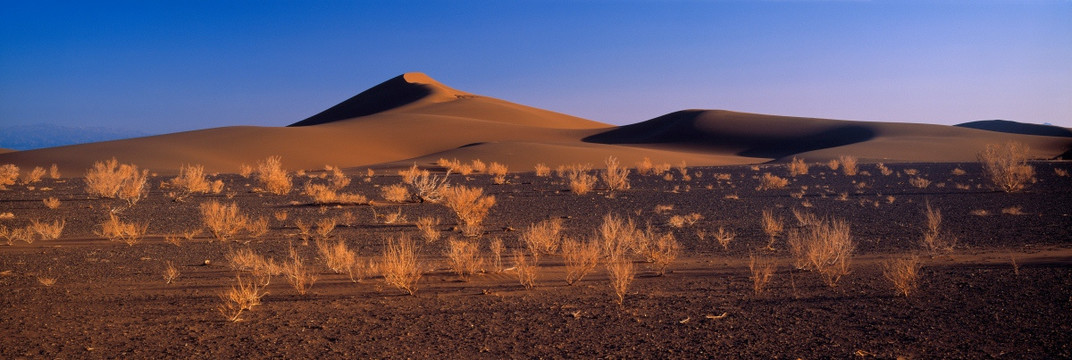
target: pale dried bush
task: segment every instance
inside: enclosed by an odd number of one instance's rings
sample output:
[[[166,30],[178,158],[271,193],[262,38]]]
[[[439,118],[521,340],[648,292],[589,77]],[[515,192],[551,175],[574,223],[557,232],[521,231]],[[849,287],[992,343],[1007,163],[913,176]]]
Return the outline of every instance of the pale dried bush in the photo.
[[[226,255],[227,260],[233,270],[249,272],[257,282],[263,286],[268,286],[273,276],[283,275],[283,267],[275,263],[274,259],[264,257],[257,254],[248,248],[240,248],[237,250],[230,250]]]
[[[363,204],[367,204],[368,200],[365,196],[358,194],[342,193],[338,193],[333,189],[331,185],[317,184],[310,182],[304,185],[303,194],[312,198],[314,204],[322,205],[335,204],[344,205]]]
[[[918,287],[918,283],[921,267],[919,256],[910,256],[887,261],[883,265],[883,274],[886,279],[890,281],[897,293],[909,297]]]
[[[894,172],[882,163],[877,163],[876,166],[882,175],[887,176],[891,175]]]
[[[921,177],[914,177],[909,179],[909,184],[917,188],[924,189],[928,187],[931,183],[931,181]]]
[[[829,169],[833,171],[837,171],[840,166],[840,162],[836,159],[832,159],[828,161],[827,165]]]
[[[423,171],[414,163],[410,168],[404,170],[400,170],[398,173],[401,177],[402,182],[405,184],[413,184],[416,179],[424,172],[427,172],[427,170]]]
[[[714,233],[713,236],[716,240],[724,249],[724,250],[728,250],[728,247],[731,241],[735,238],[736,234],[733,230],[726,231],[724,227],[720,226],[717,232]]]
[[[809,165],[802,159],[797,158],[793,157],[790,163],[787,164],[787,168],[789,172],[790,176],[806,175],[809,169]]]
[[[42,286],[50,287],[56,284],[57,279],[56,277],[42,276],[38,276],[37,279]]]
[[[49,169],[49,174],[50,178],[55,179],[59,179],[61,178],[61,174],[57,165],[52,163]]]
[[[796,260],[797,267],[818,272],[829,287],[835,287],[840,278],[848,274],[855,246],[854,242],[850,233],[850,226],[846,221],[838,219],[822,220],[816,225],[808,226],[790,233],[788,239],[790,249]]]
[[[252,310],[254,306],[261,305],[261,298],[267,294],[254,280],[244,281],[240,276],[236,276],[236,284],[231,286],[230,290],[225,290],[219,294],[222,304],[216,309],[226,318],[232,322],[242,321],[240,317],[243,312],[247,310]]]
[[[967,172],[959,167],[954,169],[951,172],[952,175],[957,176],[961,176],[966,174]]]
[[[513,254],[515,261],[515,266],[520,284],[526,288],[530,289],[535,287],[538,267],[536,264],[536,258],[529,259],[529,255],[525,251],[515,250]]]
[[[505,178],[508,172],[508,166],[495,162],[491,162],[487,167],[487,173],[493,176],[493,182],[496,184],[503,184],[507,181]]]
[[[546,165],[542,163],[541,163],[534,165],[535,175],[541,177],[546,177],[550,175],[551,169]]]
[[[381,190],[382,197],[387,201],[400,203],[403,202],[408,201],[411,197],[410,193],[407,187],[403,184],[395,184],[382,187]]]
[[[615,256],[621,256],[631,250],[641,248],[638,244],[638,231],[632,219],[624,220],[612,214],[606,214],[598,230],[599,238],[599,243],[602,256],[609,258]]]
[[[424,239],[426,243],[435,243],[440,237],[440,231],[436,228],[439,224],[439,219],[434,217],[421,217],[417,219],[416,224],[422,239]]]
[[[446,251],[448,262],[453,271],[464,281],[469,281],[472,275],[476,274],[480,269],[483,264],[483,260],[479,255],[479,246],[477,242],[466,240],[460,240],[452,238],[449,241],[449,245]]]
[[[576,194],[580,195],[584,195],[592,190],[597,180],[597,178],[589,173],[590,168],[586,165],[572,165],[565,168],[566,176],[571,191]]]
[[[246,224],[246,229],[249,233],[252,238],[259,238],[263,236],[268,233],[270,229],[269,225],[269,221],[267,217],[260,216],[255,220],[248,220]]]
[[[672,167],[669,163],[663,163],[654,165],[652,170],[654,174],[660,174],[668,172]]]
[[[678,164],[675,168],[677,170],[683,181],[690,181],[692,177],[688,174],[688,170],[686,161],[682,161],[682,162]]]
[[[31,244],[36,240],[36,233],[31,225],[24,228],[18,227],[10,229],[10,230],[3,226],[0,226],[0,234],[7,239],[7,244],[12,245],[17,241],[22,241]]]
[[[561,230],[563,221],[559,218],[554,218],[530,225],[520,236],[520,240],[537,260],[540,255],[549,254],[554,254],[558,249],[562,240]]]
[[[605,159],[606,169],[601,173],[603,182],[604,182],[609,190],[614,191],[625,190],[629,188],[630,186],[628,179],[629,169],[620,166],[618,159],[612,156]]]
[[[416,285],[422,276],[421,264],[419,262],[416,245],[413,240],[402,235],[401,237],[389,239],[385,247],[381,258],[379,270],[384,277],[386,283],[405,291],[410,295],[414,296],[417,289]]]
[[[42,240],[53,240],[58,239],[61,235],[66,223],[65,220],[56,220],[50,223],[48,222],[40,222],[37,220],[31,220],[31,225],[30,225],[37,234],[41,236]]]
[[[589,273],[594,270],[598,263],[600,255],[600,249],[599,244],[593,241],[579,241],[568,238],[564,238],[561,246],[566,270],[567,272],[566,281],[568,285],[572,285],[580,280]]]
[[[32,184],[38,182],[43,178],[46,173],[45,169],[41,167],[34,167],[31,171],[25,174],[23,180],[23,184]]]
[[[668,220],[668,224],[672,227],[677,228],[682,228],[688,226],[693,226],[703,218],[703,216],[697,213],[692,213],[685,215],[674,215]]]
[[[19,176],[19,169],[16,165],[12,164],[5,164],[0,166],[0,189],[6,189],[6,186],[11,186],[15,184]]]
[[[799,227],[805,227],[817,225],[821,223],[821,220],[815,215],[809,212],[800,210],[793,208],[792,213],[797,221]]]
[[[1070,175],[1069,174],[1068,170],[1060,168],[1054,168],[1054,174],[1060,177],[1067,177]]]
[[[773,250],[773,245],[777,236],[781,234],[784,229],[784,223],[782,217],[775,217],[772,210],[768,209],[762,210],[761,222],[762,228],[765,234],[769,235],[769,241],[767,247],[768,249]]]
[[[505,248],[503,243],[500,238],[496,237],[489,242],[489,249],[492,255],[491,260],[493,268],[496,273],[500,273],[504,270],[502,260],[502,254]]]
[[[303,260],[300,256],[295,248],[291,247],[289,250],[289,260],[282,265],[282,274],[286,277],[288,281],[300,295],[306,295],[318,278],[312,270],[308,266],[304,265]]]
[[[437,175],[431,175],[429,171],[422,171],[417,177],[413,179],[412,184],[415,196],[421,202],[425,202],[436,203],[442,200],[444,192],[451,187],[447,182],[450,172],[448,171],[441,180]]]
[[[334,218],[321,218],[316,221],[316,233],[320,239],[325,239],[330,238],[332,231],[336,228],[337,224],[337,220]]]
[[[281,210],[274,212],[273,215],[276,220],[280,222],[285,222],[287,219],[289,215],[288,211],[284,210]]]
[[[635,278],[635,267],[632,261],[624,256],[613,256],[607,261],[606,266],[608,272],[610,284],[613,291],[616,296],[615,301],[619,306],[623,306],[624,302],[624,298],[627,292],[629,286]]]
[[[393,212],[388,212],[384,214],[377,214],[374,207],[373,212],[374,218],[381,219],[384,224],[389,224],[404,223],[407,217],[402,214],[402,208],[398,206],[397,211]]]
[[[755,189],[759,190],[782,189],[788,185],[788,180],[768,173],[765,173],[761,176],[759,186]]]
[[[263,190],[276,195],[285,195],[289,193],[293,186],[291,176],[282,166],[281,157],[277,156],[271,156],[263,160],[258,162],[256,166],[256,179],[263,188]]]
[[[842,172],[846,175],[850,176],[857,175],[858,171],[857,161],[858,161],[856,157],[842,155],[844,156],[838,156],[841,164]]]
[[[942,230],[942,217],[940,209],[932,208],[928,200],[925,204],[925,209],[926,223],[921,243],[924,249],[932,253],[938,253],[951,251],[955,246],[958,239]]]
[[[330,244],[326,240],[316,241],[317,248],[320,255],[324,260],[327,267],[334,272],[338,274],[346,273],[352,282],[356,282],[362,277],[360,264],[356,253],[348,247],[344,241],[340,240]]]
[[[475,172],[484,172],[487,170],[487,166],[484,162],[479,159],[473,159],[471,162],[470,168]]]
[[[303,243],[307,243],[311,235],[312,225],[306,223],[300,219],[295,219],[295,226],[299,231],[299,236],[303,241]]]
[[[148,223],[137,224],[139,223],[121,221],[115,214],[110,213],[108,220],[101,224],[101,231],[96,234],[114,241],[122,241],[130,246],[132,246],[140,241],[140,239],[147,231]]]
[[[489,211],[496,201],[494,196],[490,195],[484,195],[483,188],[471,188],[467,186],[449,187],[443,191],[443,204],[453,211],[460,222],[463,234],[467,236],[477,236],[482,233],[481,224]]]
[[[165,235],[164,238],[165,242],[172,244],[178,247],[181,247],[182,243],[182,238],[176,235]]]
[[[984,150],[978,154],[979,161],[982,165],[986,175],[996,187],[1006,192],[1016,192],[1022,190],[1026,185],[1034,180],[1034,168],[1027,164],[1029,149],[1028,145],[1018,142],[1008,142],[1003,145],[993,144],[988,144]]]
[[[908,168],[903,170],[904,174],[910,176],[914,176],[918,175],[919,171],[920,170],[912,168]]]
[[[1022,215],[1026,214],[1023,211],[1021,206],[1012,206],[1010,207],[1002,208],[1001,212],[1002,214],[1011,215]]]
[[[243,177],[248,179],[254,172],[254,168],[251,166],[244,163],[240,165],[239,170],[239,175]]]
[[[126,201],[131,206],[141,199],[144,194],[149,170],[138,171],[137,165],[129,164],[119,164],[115,157],[104,162],[96,162],[93,168],[87,171],[85,176],[86,186],[86,191],[91,195],[107,198],[119,198]]]
[[[176,279],[180,276],[180,272],[174,265],[171,261],[167,261],[163,276],[166,284],[171,284]]]
[[[330,180],[331,188],[337,191],[341,190],[347,186],[351,183],[351,179],[342,172],[338,167],[332,166],[326,166],[326,169],[330,171],[331,175]]]
[[[653,237],[653,241],[650,242],[648,254],[648,259],[652,264],[657,276],[661,276],[665,274],[666,270],[672,262],[677,259],[680,249],[680,245],[671,232]]]
[[[246,229],[248,221],[247,217],[243,215],[235,203],[227,204],[222,204],[214,200],[203,203],[199,206],[203,224],[208,228],[215,238],[222,241],[229,240],[240,231]]]
[[[653,174],[653,168],[654,166],[652,162],[649,158],[646,157],[636,164],[636,167],[638,175],[648,175]]]
[[[56,209],[61,205],[61,201],[58,199],[54,197],[51,197],[47,198],[42,200],[42,201],[44,205],[50,209]]]
[[[181,201],[196,193],[206,193],[212,190],[212,184],[205,178],[204,169],[202,165],[183,165],[180,169],[179,175],[169,181],[167,185],[177,190],[173,197],[177,201]]]
[[[756,295],[760,295],[765,292],[767,286],[775,273],[776,267],[776,263],[770,259],[763,260],[751,253],[749,262],[750,278],[753,283],[753,290]]]

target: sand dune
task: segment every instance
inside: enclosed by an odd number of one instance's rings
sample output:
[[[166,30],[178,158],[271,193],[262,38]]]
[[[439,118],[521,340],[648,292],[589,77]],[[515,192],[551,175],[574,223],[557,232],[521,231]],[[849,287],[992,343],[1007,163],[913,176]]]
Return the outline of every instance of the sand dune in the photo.
[[[1000,132],[1030,135],[1053,136],[1072,137],[1072,129],[1051,125],[1028,124],[1004,120],[984,120],[958,124],[954,126]]]
[[[1072,149],[1072,138],[1015,134],[951,126],[816,119],[707,110],[680,111],[640,123],[619,127],[452,89],[420,73],[408,73],[386,81],[320,113],[286,127],[233,126],[122,140],[0,154],[0,163],[13,163],[21,167],[44,166],[55,162],[69,174],[91,167],[93,162],[113,157],[165,174],[174,173],[182,164],[202,164],[211,172],[235,172],[241,164],[251,164],[270,155],[280,155],[289,169],[316,169],[328,164],[352,169],[401,167],[414,163],[429,167],[437,158],[495,161],[508,165],[514,171],[530,171],[537,162],[553,166],[575,163],[588,163],[598,167],[607,156],[616,156],[628,166],[647,156],[656,162],[714,165],[756,163],[785,160],[793,156],[819,161],[843,155],[854,155],[865,161],[908,162],[975,161],[975,154],[987,144],[1014,140],[1029,143],[1036,158],[1053,158]]]

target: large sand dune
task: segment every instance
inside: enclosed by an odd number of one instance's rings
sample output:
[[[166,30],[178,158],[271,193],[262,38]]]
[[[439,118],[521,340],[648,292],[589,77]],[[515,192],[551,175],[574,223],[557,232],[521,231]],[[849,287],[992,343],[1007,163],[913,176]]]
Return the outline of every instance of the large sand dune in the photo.
[[[320,113],[287,127],[232,126],[147,137],[0,154],[0,163],[13,163],[23,168],[57,163],[62,169],[87,169],[96,161],[113,157],[165,174],[175,172],[182,164],[201,164],[213,172],[235,172],[242,163],[251,164],[270,155],[280,155],[289,169],[311,169],[333,164],[344,168],[397,167],[412,163],[431,165],[437,158],[477,159],[504,163],[515,171],[528,171],[538,162],[553,166],[572,163],[588,163],[598,166],[607,156],[617,156],[627,165],[649,156],[655,162],[687,163],[691,165],[719,165],[780,161],[795,156],[818,161],[849,154],[867,161],[906,162],[972,161],[985,144],[1015,140],[1029,144],[1036,158],[1053,158],[1072,149],[1072,138],[1016,134],[952,126],[817,119],[703,110],[680,111],[636,124],[619,127],[456,90],[419,73],[407,73],[378,85]]]

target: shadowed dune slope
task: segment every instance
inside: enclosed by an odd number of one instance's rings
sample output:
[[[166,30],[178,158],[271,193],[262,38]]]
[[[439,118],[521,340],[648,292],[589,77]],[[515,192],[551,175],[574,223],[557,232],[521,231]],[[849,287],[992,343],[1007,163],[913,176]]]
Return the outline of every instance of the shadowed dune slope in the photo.
[[[609,155],[618,157],[623,165],[630,166],[648,156],[653,162],[702,166],[782,161],[794,155],[817,161],[850,154],[866,161],[975,161],[975,154],[988,144],[1016,140],[1030,145],[1036,158],[1051,158],[1069,151],[1072,145],[1071,137],[1021,135],[949,126],[848,121],[697,110],[680,111],[632,125],[619,127],[452,89],[420,73],[407,73],[375,86],[331,108],[287,127],[233,126],[162,135],[0,154],[0,164],[13,163],[21,167],[46,166],[55,162],[69,177],[82,172],[95,162],[113,157],[162,174],[174,174],[183,164],[201,164],[210,172],[236,172],[241,164],[252,164],[271,155],[281,156],[287,169],[317,169],[329,164],[346,168],[395,168],[417,163],[428,167],[438,158],[503,162],[514,171],[530,171],[537,162],[552,166],[587,163],[598,169]]]
[[[951,126],[922,124],[833,120],[743,113],[719,110],[688,110],[668,114],[648,121],[626,126],[585,138],[587,142],[645,147],[667,150],[705,151],[749,157],[782,160],[795,156],[814,161],[822,161],[844,155],[855,156],[865,161],[920,162],[975,161],[977,153],[988,144],[1018,141],[1028,144],[1035,158],[1054,158],[1072,148],[1072,139],[1059,137],[1010,134]]]
[[[1072,137],[1072,130],[1058,126],[1050,125],[1030,124],[1004,120],[984,120],[959,124],[954,126],[961,127],[1017,134],[1048,136]]]

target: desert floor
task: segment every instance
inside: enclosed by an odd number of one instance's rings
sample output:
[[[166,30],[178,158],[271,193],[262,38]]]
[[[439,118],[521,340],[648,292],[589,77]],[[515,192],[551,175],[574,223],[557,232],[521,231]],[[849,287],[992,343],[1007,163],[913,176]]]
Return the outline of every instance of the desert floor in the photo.
[[[561,178],[511,173],[506,184],[494,185],[488,175],[450,176],[450,183],[481,187],[496,197],[480,240],[485,256],[490,238],[501,238],[509,250],[520,248],[518,236],[529,224],[561,217],[565,234],[576,239],[592,236],[608,212],[674,235],[681,245],[680,256],[661,277],[638,259],[639,273],[619,307],[602,265],[578,283],[568,287],[561,256],[541,256],[536,287],[523,288],[512,268],[499,272],[490,267],[465,282],[448,268],[443,251],[457,221],[444,205],[425,203],[386,203],[378,188],[401,182],[398,175],[354,175],[346,190],[377,200],[372,206],[315,206],[298,189],[318,171],[295,179],[295,191],[285,197],[255,191],[255,180],[227,174],[211,177],[227,183],[221,194],[198,194],[178,203],[167,197],[158,185],[167,178],[153,177],[149,197],[117,213],[125,220],[148,223],[148,234],[133,246],[94,235],[112,208],[122,208],[122,201],[88,197],[82,178],[48,179],[0,192],[0,213],[12,213],[0,225],[16,229],[36,220],[67,220],[61,239],[0,246],[1,358],[260,358],[264,357],[429,358],[625,358],[870,358],[1072,358],[1072,178],[1055,174],[1054,168],[1072,169],[1070,162],[1034,162],[1038,180],[1017,194],[991,190],[978,164],[890,164],[893,174],[884,176],[872,165],[860,165],[868,173],[850,177],[815,164],[807,175],[789,176],[784,165],[688,168],[688,181],[674,168],[671,177],[630,175],[631,190],[574,195]],[[312,241],[303,242],[295,225],[334,217],[342,220],[330,237],[345,242],[367,260],[377,257],[387,238],[407,233],[417,239],[416,218],[439,217],[444,238],[420,247],[426,270],[414,297],[387,284],[375,273],[357,282],[327,269]],[[768,236],[760,228],[760,213],[767,208],[784,219],[788,232],[798,226],[791,210],[848,220],[857,245],[851,273],[831,288],[816,273],[795,268],[783,234],[767,251]],[[320,276],[307,295],[299,295],[282,276],[272,279],[262,304],[241,315],[242,321],[230,322],[216,309],[239,273],[229,266],[226,254],[243,246],[282,262],[293,245]],[[271,231],[257,239],[243,234],[229,241],[214,240],[207,231],[176,246],[163,237],[203,228],[198,205],[211,200],[236,203],[247,216],[270,218]],[[923,257],[919,289],[908,297],[898,295],[882,274],[885,261],[912,253]],[[943,229],[959,240],[952,252],[921,252],[925,201],[943,213]],[[777,262],[777,270],[765,293],[754,293],[748,264],[752,254]],[[786,189],[755,190],[764,171],[790,179]],[[738,234],[725,250],[711,237],[720,226]],[[671,215],[701,214],[697,223],[678,228],[668,225]],[[171,285],[162,279],[167,260],[182,273]],[[908,184],[912,170],[933,183],[922,189]],[[406,220],[385,225],[382,215],[400,212]],[[41,200],[52,196],[62,201],[58,209],[48,209]],[[273,218],[280,211],[288,212],[285,222]],[[47,287],[41,279],[56,279]]]

